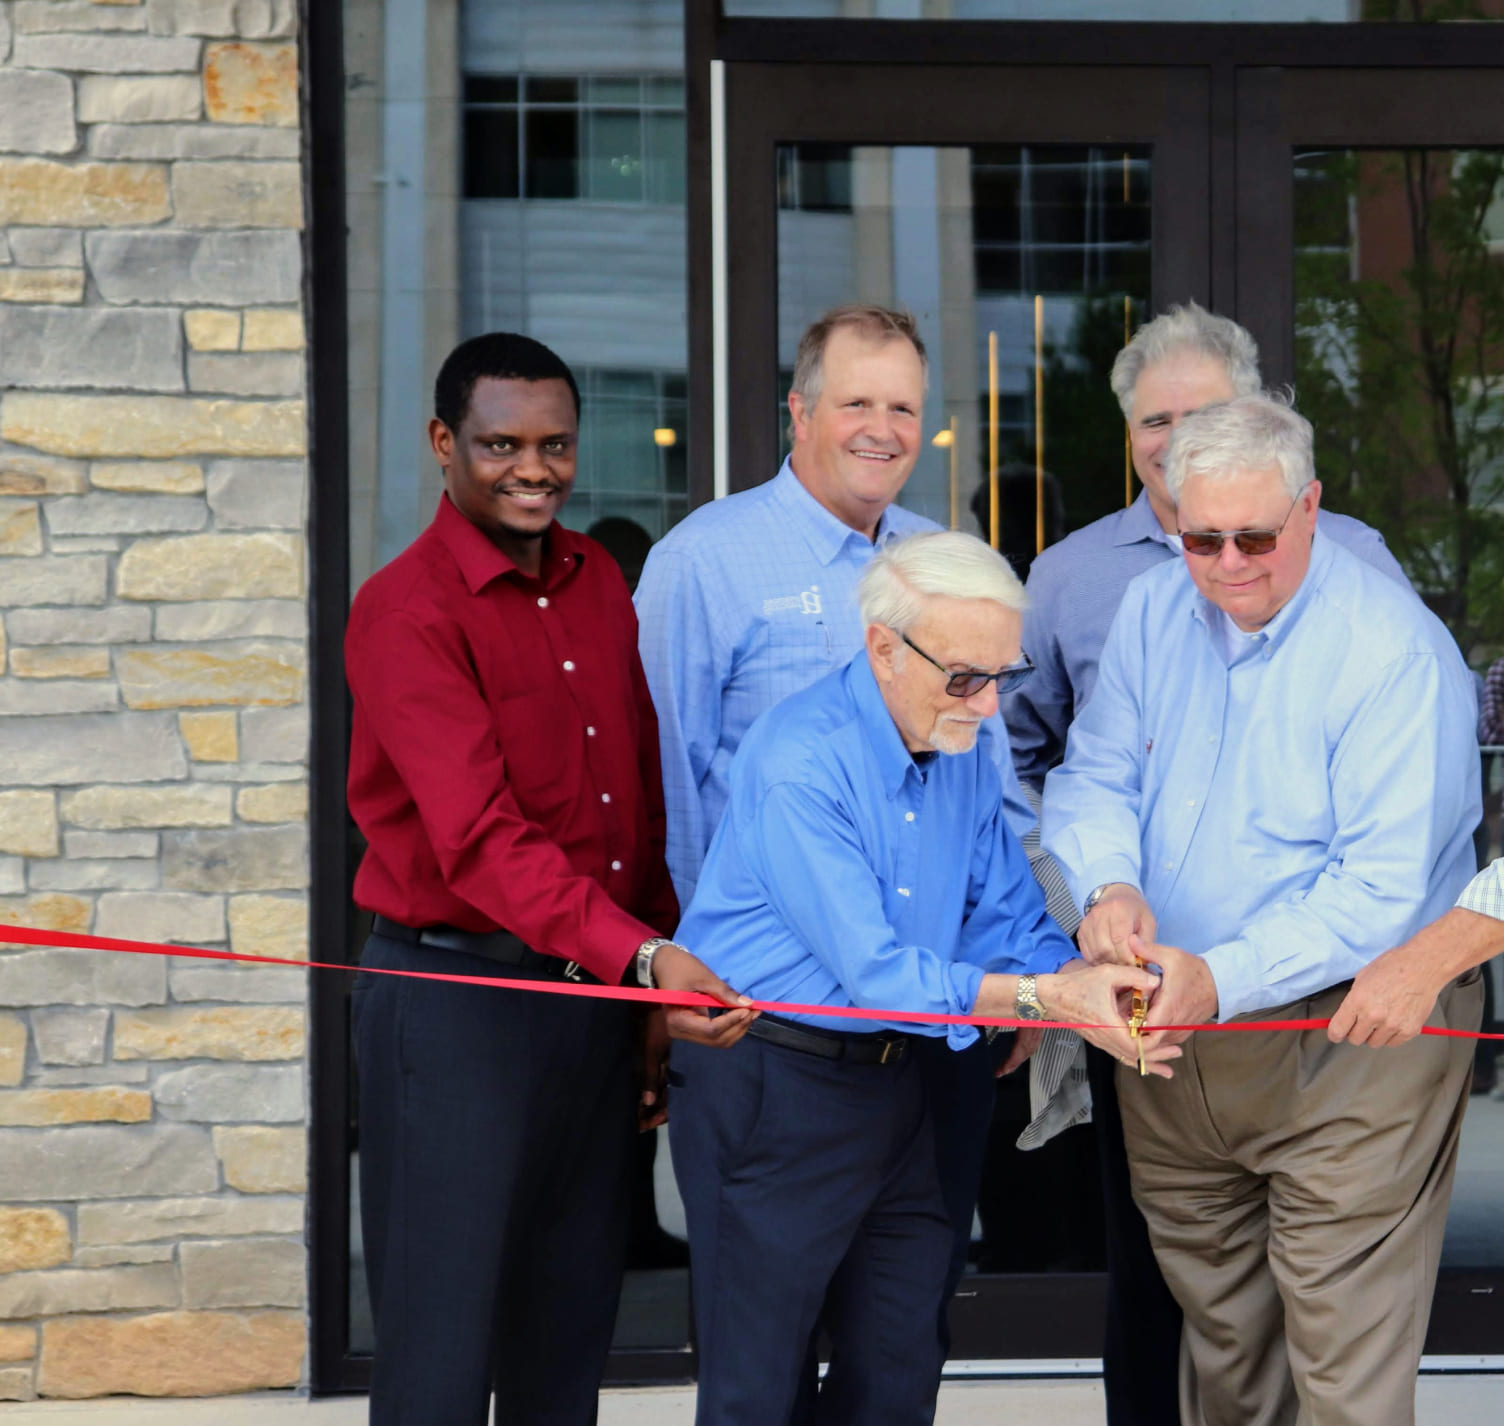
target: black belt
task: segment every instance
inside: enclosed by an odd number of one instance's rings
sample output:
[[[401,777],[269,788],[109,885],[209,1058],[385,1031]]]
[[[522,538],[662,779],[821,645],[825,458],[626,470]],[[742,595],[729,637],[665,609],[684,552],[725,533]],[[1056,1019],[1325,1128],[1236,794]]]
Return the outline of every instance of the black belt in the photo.
[[[584,973],[577,963],[533,951],[514,934],[506,931],[473,932],[446,925],[412,928],[378,914],[373,917],[372,934],[407,943],[466,953],[554,978],[580,979]]]
[[[862,1064],[891,1064],[901,1061],[908,1047],[909,1036],[890,1032],[868,1033],[844,1033],[796,1023],[765,1012],[752,1023],[747,1033],[776,1045],[829,1059]]]

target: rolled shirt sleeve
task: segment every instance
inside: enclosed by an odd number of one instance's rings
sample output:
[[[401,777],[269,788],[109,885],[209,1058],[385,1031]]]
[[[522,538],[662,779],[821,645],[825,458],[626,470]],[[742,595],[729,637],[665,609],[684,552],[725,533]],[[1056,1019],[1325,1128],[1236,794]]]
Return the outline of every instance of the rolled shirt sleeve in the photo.
[[[1463,891],[1456,904],[1458,908],[1466,910],[1495,919],[1504,920],[1504,857],[1496,860],[1477,874]]]

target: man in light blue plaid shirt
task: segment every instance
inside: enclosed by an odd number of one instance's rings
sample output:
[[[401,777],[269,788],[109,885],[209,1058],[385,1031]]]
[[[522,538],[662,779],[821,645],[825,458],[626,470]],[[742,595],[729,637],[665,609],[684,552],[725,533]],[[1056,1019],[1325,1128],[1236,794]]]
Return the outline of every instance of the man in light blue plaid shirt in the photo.
[[[728,801],[728,768],[748,729],[762,713],[846,664],[863,647],[864,631],[856,600],[857,582],[876,550],[897,538],[939,527],[894,504],[923,447],[921,417],[928,374],[923,344],[911,315],[882,308],[852,306],[827,312],[801,337],[789,401],[794,449],[772,481],[699,508],[652,548],[636,592],[642,660],[658,715],[667,819],[667,861],[681,905],[688,912],[707,849]],[[994,1095],[992,1065],[985,1041],[954,1052],[942,1041],[920,1045],[942,1194],[956,1233],[949,1282],[938,1314],[942,1342],[948,1345],[946,1309],[965,1262]],[[1017,780],[1001,719],[995,716],[981,731],[1001,778],[1005,820],[1020,840],[1036,823]],[[811,1352],[806,1388],[813,1392],[815,1363]]]
[[[1504,857],[1479,872],[1465,888],[1453,908],[1402,945],[1386,952],[1360,970],[1328,1029],[1329,1039],[1378,1047],[1401,1044],[1415,1037],[1431,1016],[1440,992],[1455,978],[1464,976],[1504,950]]]
[[[855,306],[825,314],[803,337],[790,400],[795,449],[771,481],[699,508],[652,547],[636,592],[641,654],[658,715],[667,816],[667,860],[682,909],[690,905],[707,848],[728,799],[728,767],[747,730],[763,712],[849,661],[864,639],[854,591],[873,553],[893,539],[939,527],[895,504],[922,447],[920,420],[927,371],[922,345],[908,315]],[[1020,839],[1036,824],[1014,770],[1001,720],[995,717],[991,752],[1002,776],[1008,822]]]

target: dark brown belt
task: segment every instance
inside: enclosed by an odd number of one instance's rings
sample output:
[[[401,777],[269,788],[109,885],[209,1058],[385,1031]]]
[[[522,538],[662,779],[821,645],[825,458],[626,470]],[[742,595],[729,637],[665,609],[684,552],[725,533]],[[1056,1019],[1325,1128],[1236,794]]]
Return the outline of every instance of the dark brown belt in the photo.
[[[891,1032],[867,1033],[844,1033],[797,1023],[765,1012],[753,1022],[747,1033],[776,1045],[829,1059],[861,1064],[893,1064],[901,1061],[908,1047],[908,1036]]]
[[[490,932],[473,932],[446,925],[413,928],[378,914],[373,917],[372,934],[406,943],[465,953],[553,978],[580,979],[584,973],[577,963],[534,951],[512,933],[501,930]]]

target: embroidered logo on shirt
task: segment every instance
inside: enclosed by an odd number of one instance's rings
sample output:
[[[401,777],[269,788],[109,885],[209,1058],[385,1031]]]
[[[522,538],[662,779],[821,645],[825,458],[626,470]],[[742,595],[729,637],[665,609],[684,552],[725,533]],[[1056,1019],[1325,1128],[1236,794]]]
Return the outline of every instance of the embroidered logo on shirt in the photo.
[[[808,615],[818,615],[823,611],[818,584],[796,595],[766,598],[763,602],[762,609],[764,616],[784,611],[798,611]]]

